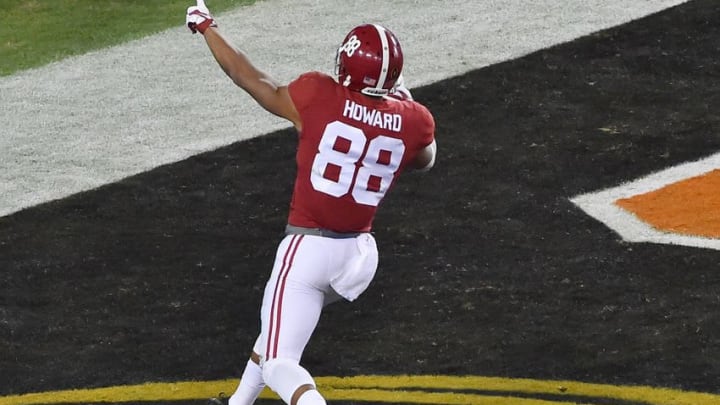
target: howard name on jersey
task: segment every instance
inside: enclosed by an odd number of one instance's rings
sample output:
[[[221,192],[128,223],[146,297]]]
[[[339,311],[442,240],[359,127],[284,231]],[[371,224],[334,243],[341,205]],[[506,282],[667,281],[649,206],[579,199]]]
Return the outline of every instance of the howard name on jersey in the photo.
[[[398,133],[402,131],[402,116],[399,114],[382,112],[357,103],[351,100],[345,100],[345,106],[343,110],[343,116],[362,123],[386,130]]]

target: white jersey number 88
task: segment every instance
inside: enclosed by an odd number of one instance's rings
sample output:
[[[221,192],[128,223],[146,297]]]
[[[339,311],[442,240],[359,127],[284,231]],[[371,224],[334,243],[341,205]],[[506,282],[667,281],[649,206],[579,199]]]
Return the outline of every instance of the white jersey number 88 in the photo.
[[[394,176],[400,165],[405,149],[402,140],[381,135],[368,142],[365,134],[361,129],[339,121],[334,121],[326,126],[318,147],[318,151],[313,162],[311,174],[311,182],[315,190],[336,197],[340,197],[350,192],[354,200],[361,204],[375,206],[379,204],[393,181]],[[328,178],[324,175],[330,166],[339,171],[337,180]],[[343,150],[336,149],[336,145],[344,144]]]

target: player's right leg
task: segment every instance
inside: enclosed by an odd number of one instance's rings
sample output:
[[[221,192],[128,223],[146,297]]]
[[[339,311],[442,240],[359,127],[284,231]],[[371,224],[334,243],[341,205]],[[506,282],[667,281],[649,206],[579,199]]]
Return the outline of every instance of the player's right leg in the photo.
[[[234,394],[229,398],[228,405],[252,405],[265,387],[265,383],[262,374],[262,369],[260,366],[260,355],[254,351],[247,363],[239,384]]]

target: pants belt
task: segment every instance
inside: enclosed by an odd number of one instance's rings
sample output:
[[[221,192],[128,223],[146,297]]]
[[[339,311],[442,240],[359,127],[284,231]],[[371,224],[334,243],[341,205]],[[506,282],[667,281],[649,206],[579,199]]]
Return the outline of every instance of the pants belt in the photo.
[[[327,229],[319,228],[310,228],[294,226],[289,224],[286,226],[285,233],[287,235],[292,234],[296,234],[311,235],[331,238],[336,239],[341,239],[354,238],[362,234],[362,232],[357,232],[343,233],[332,231]]]

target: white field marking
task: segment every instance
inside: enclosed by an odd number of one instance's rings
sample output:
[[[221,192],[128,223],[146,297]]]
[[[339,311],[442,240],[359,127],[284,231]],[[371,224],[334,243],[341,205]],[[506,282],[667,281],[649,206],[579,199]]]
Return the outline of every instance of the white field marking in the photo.
[[[260,109],[251,98],[233,86],[217,66],[200,35],[192,35],[184,25],[185,8],[178,9],[178,27],[133,42],[90,53],[0,79],[0,217],[21,209],[93,188],[250,137],[289,127],[288,123]],[[540,0],[467,1],[367,0],[358,8],[357,3],[316,0],[275,0],[263,1],[216,16],[219,26],[231,41],[248,53],[256,65],[285,83],[306,70],[333,71],[335,50],[346,33],[357,24],[369,21],[389,27],[403,43],[405,62],[404,78],[409,86],[417,87],[495,63],[514,58],[680,4],[686,0]]]
[[[615,204],[618,199],[627,198],[657,190],[663,187],[689,178],[698,176],[720,168],[720,152],[709,157],[694,162],[684,163],[630,182],[611,188],[574,197],[570,200],[589,215],[602,222],[615,231],[625,240],[631,242],[649,242],[715,249],[720,250],[720,239],[688,236],[666,232],[662,232],[641,221],[637,216]]]

